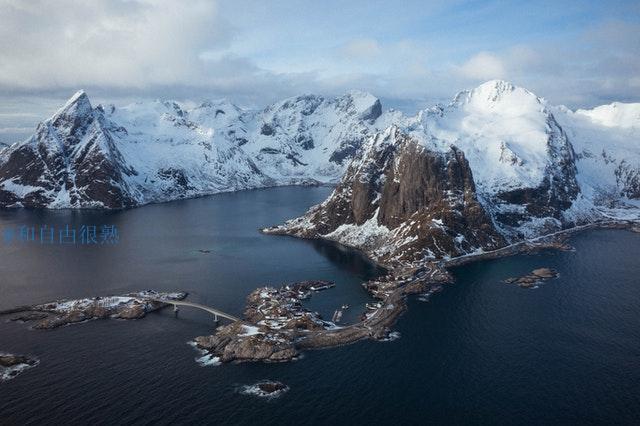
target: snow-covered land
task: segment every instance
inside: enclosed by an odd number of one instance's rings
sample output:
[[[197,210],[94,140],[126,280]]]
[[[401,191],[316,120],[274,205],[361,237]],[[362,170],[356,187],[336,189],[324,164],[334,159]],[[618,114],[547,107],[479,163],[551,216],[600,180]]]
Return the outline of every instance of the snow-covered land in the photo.
[[[415,117],[401,117],[391,126],[368,140],[331,196],[304,216],[266,231],[309,237],[323,237],[365,250],[374,258],[386,261],[444,258],[492,250],[509,243],[550,233],[570,226],[608,219],[639,220],[640,211],[640,104],[614,104],[574,112],[562,106],[554,106],[527,90],[498,79],[460,93],[448,105],[438,105],[420,112]]]
[[[259,111],[244,110],[227,101],[207,102],[188,110],[175,102],[163,101],[137,103],[123,107],[92,105],[86,93],[79,91],[55,114],[38,126],[33,137],[0,151],[0,205],[57,208],[121,208],[221,192],[280,185],[337,182],[351,160],[366,138],[380,129],[378,123],[382,112],[380,102],[370,94],[355,91],[334,99],[308,95],[287,99]]]
[[[533,237],[573,225],[606,218],[637,219],[640,211],[640,104],[613,103],[588,110],[572,111],[563,106],[554,106],[526,89],[495,79],[456,95],[448,105],[436,105],[409,117],[395,111],[383,112],[381,102],[370,94],[354,91],[331,100],[313,94],[286,99],[260,110],[245,110],[225,100],[204,103],[189,109],[170,101],[142,102],[123,107],[92,105],[84,92],[77,92],[54,116],[40,124],[31,138],[0,150],[0,205],[5,207],[88,208],[120,208],[221,192],[289,184],[340,183],[332,197],[305,217],[287,225],[293,234],[323,236],[361,248],[377,246],[381,257],[391,242],[412,253],[419,245],[427,257],[451,256],[491,249],[511,241]]]

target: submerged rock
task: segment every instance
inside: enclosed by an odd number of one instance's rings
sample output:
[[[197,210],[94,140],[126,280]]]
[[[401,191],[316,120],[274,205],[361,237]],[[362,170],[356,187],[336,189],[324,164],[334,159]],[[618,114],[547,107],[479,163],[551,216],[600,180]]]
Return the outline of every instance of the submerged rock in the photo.
[[[278,381],[265,380],[252,385],[242,386],[239,390],[240,394],[251,395],[266,398],[273,398],[278,397],[289,390],[288,386]]]
[[[12,379],[25,370],[36,366],[40,362],[35,358],[20,355],[6,354],[0,354],[0,381]]]
[[[536,287],[540,282],[555,278],[559,275],[557,271],[553,269],[549,268],[539,268],[534,270],[529,274],[525,275],[521,277],[513,278],[508,278],[504,280],[504,282],[510,284],[514,283],[523,288],[531,288]]]
[[[29,313],[25,313],[15,316],[10,319],[10,321],[14,321],[26,322],[44,319],[48,316],[46,313],[35,312],[31,312]]]

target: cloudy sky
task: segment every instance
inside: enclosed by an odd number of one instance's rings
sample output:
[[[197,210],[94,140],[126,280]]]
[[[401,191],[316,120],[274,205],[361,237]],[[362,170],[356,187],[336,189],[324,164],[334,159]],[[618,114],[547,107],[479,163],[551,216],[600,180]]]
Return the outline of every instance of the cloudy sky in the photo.
[[[380,97],[385,105],[410,111],[451,97],[457,92],[493,78],[506,79],[531,90],[555,103],[575,107],[588,107],[613,101],[640,102],[640,1],[480,1],[448,0],[391,2],[372,0],[359,1],[139,0],[0,0],[0,141],[13,141],[29,134],[37,122],[46,117],[79,88],[85,89],[93,102],[126,103],[138,98],[169,98],[184,101],[226,97],[246,107],[260,107],[284,97],[311,92],[332,96],[353,88],[368,91]]]

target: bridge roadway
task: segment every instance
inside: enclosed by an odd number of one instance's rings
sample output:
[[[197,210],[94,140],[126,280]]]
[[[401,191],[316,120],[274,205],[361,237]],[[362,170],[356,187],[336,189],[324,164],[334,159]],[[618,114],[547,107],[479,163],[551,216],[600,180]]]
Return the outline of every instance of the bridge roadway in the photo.
[[[232,321],[240,321],[240,319],[224,312],[208,306],[196,303],[181,300],[161,299],[150,299],[150,300],[167,304],[173,305],[175,310],[179,306],[187,306],[203,310],[209,313],[214,315],[215,322],[218,320],[218,316],[228,319]]]

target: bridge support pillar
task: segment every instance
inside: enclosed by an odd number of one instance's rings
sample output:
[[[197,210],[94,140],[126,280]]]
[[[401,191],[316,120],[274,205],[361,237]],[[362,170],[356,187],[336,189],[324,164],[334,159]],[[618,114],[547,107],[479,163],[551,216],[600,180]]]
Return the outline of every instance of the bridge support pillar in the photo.
[[[217,316],[217,314],[214,314],[214,324],[216,328],[219,324],[218,314]]]
[[[174,316],[177,318],[178,317],[179,309],[177,305],[174,305]]]

